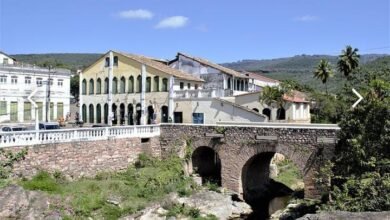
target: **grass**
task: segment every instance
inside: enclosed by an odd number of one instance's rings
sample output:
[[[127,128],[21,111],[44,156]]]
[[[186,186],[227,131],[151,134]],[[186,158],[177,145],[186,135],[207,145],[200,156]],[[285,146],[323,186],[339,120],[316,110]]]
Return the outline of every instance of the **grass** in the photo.
[[[303,178],[299,170],[295,164],[291,161],[287,159],[278,163],[277,166],[279,170],[279,173],[275,180],[282,183],[287,186],[293,189],[297,189],[298,184],[301,182]]]
[[[61,209],[67,207],[71,207],[71,216],[68,218],[79,219],[91,217],[95,219],[116,219],[122,216],[130,214],[142,209],[147,205],[152,202],[161,200],[165,195],[171,192],[177,192],[181,195],[187,195],[191,193],[193,184],[191,180],[185,176],[182,167],[182,161],[176,157],[161,161],[141,154],[138,161],[135,165],[129,167],[126,171],[117,173],[100,173],[94,178],[86,178],[71,182],[65,180],[59,172],[52,174],[45,172],[40,172],[30,180],[24,180],[19,183],[26,189],[44,191],[50,194],[61,195],[64,202],[63,207],[55,207]]]
[[[193,220],[216,220],[219,219],[215,216],[211,214],[209,214],[206,216],[201,216],[200,210],[196,208],[190,207],[183,204],[173,204],[169,207],[165,207],[168,211],[166,215],[168,217],[186,217]]]

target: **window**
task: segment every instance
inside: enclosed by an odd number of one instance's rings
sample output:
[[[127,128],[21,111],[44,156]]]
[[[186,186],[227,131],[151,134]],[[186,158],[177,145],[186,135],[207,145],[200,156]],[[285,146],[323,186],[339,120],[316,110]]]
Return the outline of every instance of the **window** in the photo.
[[[101,94],[101,79],[99,78],[97,79],[96,94]]]
[[[163,92],[167,92],[168,90],[168,79],[167,78],[163,78],[162,83],[162,90]]]
[[[86,89],[87,85],[86,80],[85,78],[82,82],[82,94],[85,95],[86,95]]]
[[[110,59],[111,58],[107,57],[105,59],[105,67],[109,67],[110,63]]]
[[[126,87],[125,89],[126,80],[125,77],[121,77],[120,82],[120,93],[123,93],[121,94],[125,93],[126,89],[125,91]]]
[[[17,84],[17,76],[12,76],[11,79],[11,84]]]
[[[36,78],[36,83],[38,86],[42,86],[42,78]]]
[[[25,77],[25,84],[31,84],[31,77]]]
[[[7,101],[0,101],[0,117],[2,115],[6,115],[7,113]]]
[[[24,102],[24,121],[30,121],[31,119],[31,103],[29,102]]]
[[[187,85],[188,90],[191,89],[191,84],[189,82]]]
[[[142,83],[140,74],[137,78],[137,90],[136,91],[140,93],[142,89]]]
[[[132,76],[129,77],[128,88],[128,93],[133,93],[134,91],[134,77]]]
[[[3,64],[9,64],[9,59],[7,58],[3,58]]]
[[[18,118],[18,102],[11,102],[10,105],[11,103],[10,120],[12,122],[17,122]]]
[[[112,94],[117,94],[118,92],[118,81],[116,77],[114,77],[112,83]]]
[[[57,83],[58,86],[61,87],[63,86],[63,80],[58,80]]]
[[[114,56],[114,64],[112,65],[117,66],[118,66],[118,56]]]
[[[89,84],[89,93],[90,95],[94,94],[94,80],[92,79],[90,79]]]
[[[53,79],[48,80],[50,81],[50,84],[52,87],[53,83]]]
[[[154,79],[153,86],[153,90],[154,92],[158,92],[159,90],[159,76],[155,76]]]
[[[192,114],[193,118],[193,124],[203,124],[204,122],[204,113],[194,113]]]
[[[0,76],[0,83],[2,84],[6,84],[7,82],[7,76]]]
[[[108,78],[106,77],[104,81],[104,93],[107,94],[108,94],[109,87]]]
[[[183,90],[184,88],[184,83],[182,82],[180,82],[180,90]]]
[[[146,80],[146,92],[151,92],[151,77],[147,77]]]
[[[198,84],[195,84],[195,90],[199,89],[198,88]]]

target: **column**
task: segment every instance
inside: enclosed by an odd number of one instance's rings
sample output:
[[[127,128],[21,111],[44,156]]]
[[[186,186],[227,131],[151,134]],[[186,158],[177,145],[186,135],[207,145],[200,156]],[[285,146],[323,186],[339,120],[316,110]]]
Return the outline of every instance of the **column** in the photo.
[[[108,88],[109,86],[108,95],[108,125],[111,126],[112,126],[112,121],[114,114],[113,116],[112,107],[112,90],[113,72],[113,61],[114,61],[113,57],[113,53],[111,50],[109,53],[109,68],[108,72],[109,78]]]
[[[145,99],[146,81],[146,68],[145,64],[142,64],[141,71],[141,106],[141,119],[140,123],[141,125],[145,125],[146,123],[146,112]]]
[[[232,89],[233,91],[236,90],[236,84],[235,80],[236,82],[234,75],[232,78]]]
[[[169,117],[172,121],[173,123],[174,119],[174,88],[174,78],[175,77],[171,76],[169,78],[169,93],[168,110],[168,119]]]
[[[83,74],[81,70],[79,73],[79,120],[81,121],[85,120],[82,117],[82,111],[83,99],[82,88]]]
[[[223,74],[223,89],[225,90],[227,87],[227,81],[226,74]]]

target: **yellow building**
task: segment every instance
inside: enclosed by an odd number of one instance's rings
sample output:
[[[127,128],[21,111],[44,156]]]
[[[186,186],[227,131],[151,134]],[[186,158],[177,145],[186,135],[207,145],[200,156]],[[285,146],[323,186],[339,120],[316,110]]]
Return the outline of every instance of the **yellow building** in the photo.
[[[166,122],[173,118],[173,92],[176,90],[182,90],[184,86],[188,89],[201,89],[204,81],[199,78],[176,69],[167,66],[166,61],[150,58],[143,56],[113,51],[109,51],[101,57],[94,63],[80,72],[80,119],[87,123],[116,125],[123,124],[131,125],[136,124],[146,124]]]

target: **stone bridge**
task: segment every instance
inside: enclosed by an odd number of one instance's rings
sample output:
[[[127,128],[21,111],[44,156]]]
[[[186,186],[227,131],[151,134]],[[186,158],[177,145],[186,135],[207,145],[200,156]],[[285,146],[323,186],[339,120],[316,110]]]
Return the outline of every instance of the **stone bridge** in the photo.
[[[320,174],[320,168],[327,160],[331,159],[337,139],[338,125],[315,125],[311,124],[301,125],[263,123],[258,125],[250,124],[232,124],[215,126],[199,125],[173,125],[165,124],[161,125],[160,141],[162,156],[166,156],[174,152],[179,152],[182,156],[186,156],[191,160],[191,164],[196,172],[203,178],[213,178],[224,187],[238,194],[239,197],[246,199],[253,189],[261,187],[269,182],[270,164],[272,158],[275,153],[282,154],[293,162],[299,169],[303,177],[304,185],[304,194],[306,198],[319,198],[326,190],[327,184],[318,184],[316,179]],[[191,156],[186,154],[192,152]]]

